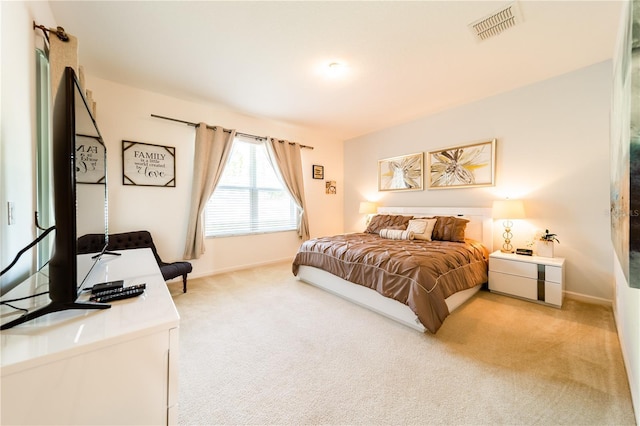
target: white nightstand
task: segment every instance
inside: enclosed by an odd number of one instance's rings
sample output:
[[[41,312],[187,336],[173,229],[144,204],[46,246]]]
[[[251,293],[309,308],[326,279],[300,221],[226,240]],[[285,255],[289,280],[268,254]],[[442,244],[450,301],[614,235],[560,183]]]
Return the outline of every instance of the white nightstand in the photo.
[[[549,305],[560,308],[562,306],[565,282],[564,275],[564,258],[553,258],[534,256],[526,256],[496,251],[489,256],[489,291],[499,293]]]

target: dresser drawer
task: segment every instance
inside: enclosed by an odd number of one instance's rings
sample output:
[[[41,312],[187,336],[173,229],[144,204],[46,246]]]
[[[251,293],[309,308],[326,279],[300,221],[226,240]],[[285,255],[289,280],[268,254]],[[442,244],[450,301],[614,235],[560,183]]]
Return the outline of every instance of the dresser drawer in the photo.
[[[534,279],[538,279],[538,265],[534,263],[522,262],[508,260],[495,258],[490,258],[489,267],[490,272],[499,272]]]
[[[559,267],[552,266],[546,265],[545,268],[545,281],[548,281],[556,283],[562,283],[563,281],[563,268]]]
[[[538,287],[537,280],[520,276],[491,271],[489,275],[489,287],[490,291],[494,291],[510,295],[512,295],[533,300],[537,300],[538,296]]]
[[[563,291],[561,283],[557,283],[545,281],[545,294],[544,301],[545,303],[553,305],[557,307],[561,307],[563,303]]]

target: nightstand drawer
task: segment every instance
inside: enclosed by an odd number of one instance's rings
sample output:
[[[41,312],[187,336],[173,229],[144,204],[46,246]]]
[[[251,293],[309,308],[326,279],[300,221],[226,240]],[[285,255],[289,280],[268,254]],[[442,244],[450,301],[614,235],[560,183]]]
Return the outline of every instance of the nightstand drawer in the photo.
[[[538,265],[534,263],[521,262],[502,259],[494,258],[490,258],[489,267],[490,272],[499,272],[534,279],[538,279]]]
[[[556,283],[562,283],[563,281],[563,269],[560,267],[558,267],[546,265],[545,268],[545,281],[548,281]]]
[[[538,292],[537,281],[525,277],[492,271],[489,275],[489,286],[490,290],[520,297],[532,300],[537,300],[538,296]]]

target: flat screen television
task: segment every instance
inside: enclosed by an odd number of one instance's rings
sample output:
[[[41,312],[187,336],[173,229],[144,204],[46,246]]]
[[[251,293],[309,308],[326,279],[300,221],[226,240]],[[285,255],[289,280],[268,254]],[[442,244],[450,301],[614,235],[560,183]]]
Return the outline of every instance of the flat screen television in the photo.
[[[71,309],[109,309],[109,304],[77,301],[80,288],[93,267],[104,253],[108,243],[108,227],[106,181],[106,147],[74,71],[71,67],[67,67],[58,87],[53,110],[53,128],[52,151],[54,213],[56,230],[53,252],[48,266],[49,284],[49,304],[34,310],[0,326],[4,330],[53,312]],[[77,236],[89,233],[105,233],[104,245],[93,257],[92,267],[78,274],[77,245]]]

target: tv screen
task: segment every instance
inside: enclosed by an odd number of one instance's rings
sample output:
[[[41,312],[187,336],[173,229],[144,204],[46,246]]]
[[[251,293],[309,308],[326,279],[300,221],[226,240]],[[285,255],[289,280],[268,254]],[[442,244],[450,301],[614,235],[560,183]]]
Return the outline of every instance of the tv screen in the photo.
[[[59,83],[53,109],[53,125],[52,156],[55,228],[56,227],[53,253],[48,266],[50,304],[25,314],[1,326],[3,330],[53,312],[71,309],[106,309],[111,305],[89,302],[77,302],[79,288],[89,274],[91,269],[78,273],[77,246],[77,237],[88,233],[104,235],[104,244],[97,250],[98,254],[94,259],[97,263],[108,242],[108,228],[106,180],[106,149],[104,143],[73,69],[67,66],[61,82],[51,82],[54,86]]]

